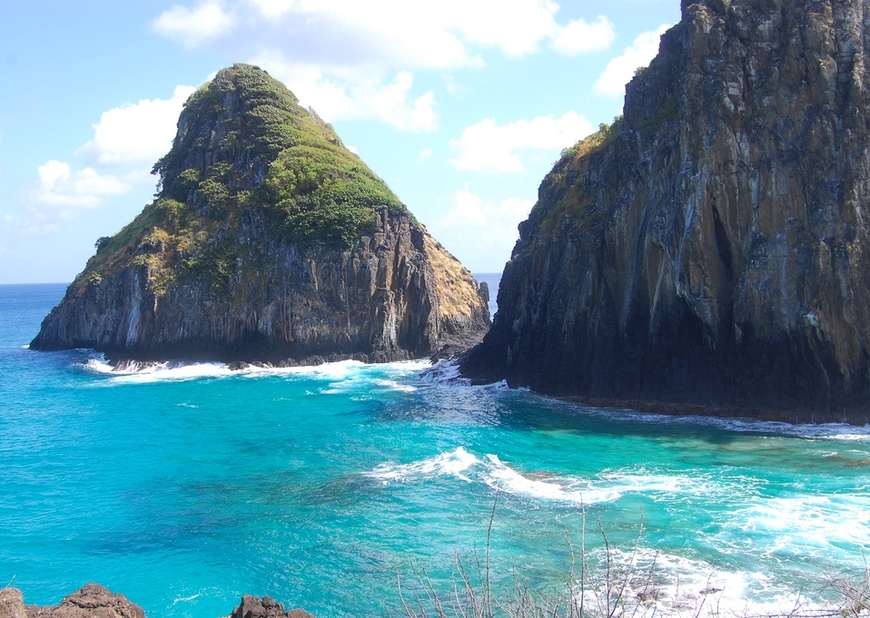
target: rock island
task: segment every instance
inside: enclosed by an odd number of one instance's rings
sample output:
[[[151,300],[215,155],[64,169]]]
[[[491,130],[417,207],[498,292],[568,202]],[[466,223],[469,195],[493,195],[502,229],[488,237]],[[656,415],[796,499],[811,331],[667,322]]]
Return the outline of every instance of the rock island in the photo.
[[[160,180],[156,200],[116,235],[98,240],[96,253],[69,287],[63,301],[46,317],[31,349],[94,348],[113,360],[206,360],[300,364],[346,359],[381,362],[451,354],[477,343],[489,327],[486,289],[480,289],[470,273],[428,233],[384,183],[354,154],[345,148],[333,129],[314,113],[301,107],[293,94],[260,68],[239,64],[223,70],[191,96],[181,114],[172,148],[153,168]]]

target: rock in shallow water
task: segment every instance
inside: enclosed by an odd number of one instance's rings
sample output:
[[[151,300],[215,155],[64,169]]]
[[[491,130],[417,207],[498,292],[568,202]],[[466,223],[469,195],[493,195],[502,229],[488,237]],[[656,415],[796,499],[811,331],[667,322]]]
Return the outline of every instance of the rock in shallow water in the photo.
[[[623,119],[565,152],[541,186],[538,203],[520,229],[520,238],[501,279],[495,323],[483,343],[463,359],[462,373],[478,381],[507,379],[509,384],[598,403],[674,412],[696,412],[766,417],[792,421],[867,421],[870,401],[870,73],[869,0],[683,0],[683,20],[663,36],[658,57],[628,84]]]

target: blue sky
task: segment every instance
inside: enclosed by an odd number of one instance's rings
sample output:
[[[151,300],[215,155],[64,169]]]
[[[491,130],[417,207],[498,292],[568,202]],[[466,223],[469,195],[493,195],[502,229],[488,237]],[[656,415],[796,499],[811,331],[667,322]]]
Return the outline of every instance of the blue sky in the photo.
[[[191,0],[178,3],[149,0],[126,3],[104,0],[69,2],[34,0],[4,7],[0,32],[0,283],[69,282],[84,266],[98,237],[114,234],[151,200],[157,179],[149,174],[153,162],[168,150],[184,98],[221,68],[238,61],[257,64],[285,83],[305,105],[313,107],[392,189],[436,237],[473,272],[501,272],[517,237],[516,227],[533,206],[540,182],[562,150],[621,112],[625,81],[654,56],[662,30],[679,20],[679,0],[438,0]]]

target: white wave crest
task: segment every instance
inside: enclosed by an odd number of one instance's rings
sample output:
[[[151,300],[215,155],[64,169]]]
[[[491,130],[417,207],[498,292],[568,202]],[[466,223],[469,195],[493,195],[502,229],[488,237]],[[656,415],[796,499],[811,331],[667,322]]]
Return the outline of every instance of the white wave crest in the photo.
[[[491,454],[486,457],[491,463],[490,469],[483,477],[489,487],[512,494],[538,499],[573,503],[579,505],[607,502],[618,499],[621,494],[618,490],[611,488],[595,488],[591,482],[554,477],[532,478],[524,475],[501,462],[497,456]]]
[[[373,382],[378,386],[391,390],[402,392],[414,392],[418,390],[415,386],[408,384],[402,384],[395,380],[383,379],[377,379]]]
[[[823,606],[804,596],[797,597],[799,588],[767,573],[742,570],[728,571],[704,561],[659,552],[648,548],[627,551],[611,548],[590,551],[589,563],[607,565],[606,576],[611,578],[611,587],[597,581],[606,570],[602,568],[591,568],[592,576],[584,591],[576,590],[578,600],[582,597],[585,606],[604,610],[620,606],[629,614],[641,618],[660,616],[671,618],[711,618],[723,616],[758,616],[789,615],[798,600],[806,615]],[[607,589],[619,591],[619,599],[608,599],[605,594]]]
[[[805,496],[785,498],[771,498],[757,502],[734,513],[735,527],[756,537],[768,538],[766,553],[770,555],[815,554],[822,556],[831,556],[847,548],[850,553],[856,548],[866,553],[870,550],[870,524],[867,520],[867,514],[870,510],[870,494],[838,494],[825,496]]]
[[[459,364],[455,359],[448,359],[446,360],[441,360],[429,367],[424,369],[420,374],[420,379],[426,382],[436,384],[459,385],[467,386],[471,384],[471,381],[461,376]]]
[[[97,374],[111,376],[113,383],[148,383],[162,381],[178,381],[227,376],[232,375],[232,371],[226,365],[217,363],[195,363],[191,364],[162,362],[126,362],[112,365],[101,358],[92,358],[86,362],[84,366],[85,370]]]
[[[266,365],[247,365],[240,368],[231,368],[225,363],[150,362],[130,361],[112,364],[99,354],[81,365],[86,372],[112,378],[111,384],[147,383],[169,381],[239,377],[254,379],[268,377],[305,378],[328,382],[328,386],[320,391],[326,393],[342,393],[366,383],[393,390],[409,392],[416,389],[408,381],[416,377],[422,369],[429,366],[428,361],[404,361],[374,365],[351,360],[309,366],[277,367]]]
[[[543,472],[529,472],[521,471],[505,463],[495,453],[479,457],[461,447],[409,464],[383,463],[364,475],[381,481],[385,484],[392,482],[408,482],[448,476],[468,482],[476,482],[496,490],[527,499],[550,502],[561,502],[574,508],[614,501],[629,493],[645,494],[656,500],[684,501],[703,495],[715,497],[748,490],[745,486],[729,489],[726,482],[687,473],[672,475],[641,470],[604,473],[588,478],[561,476]]]
[[[450,475],[470,483],[471,479],[463,473],[476,464],[480,463],[479,459],[469,453],[462,447],[448,453],[444,453],[413,463],[400,465],[389,463],[379,465],[373,470],[363,475],[386,482],[391,481],[408,481],[421,477],[431,477],[445,475]]]

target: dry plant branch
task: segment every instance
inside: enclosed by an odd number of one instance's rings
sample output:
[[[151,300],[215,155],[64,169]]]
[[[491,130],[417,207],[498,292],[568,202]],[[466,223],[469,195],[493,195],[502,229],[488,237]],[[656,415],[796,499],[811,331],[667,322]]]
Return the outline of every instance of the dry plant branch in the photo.
[[[445,605],[427,569],[412,567],[416,590],[410,603],[397,570],[397,579],[402,609],[409,618],[484,618],[659,618],[777,618],[870,618],[870,568],[865,568],[859,576],[843,574],[825,583],[824,590],[836,600],[821,608],[805,607],[803,591],[799,591],[791,610],[754,616],[746,607],[743,611],[722,611],[722,597],[713,596],[723,591],[714,587],[708,577],[704,590],[690,594],[682,592],[679,578],[667,604],[656,581],[658,554],[654,554],[649,566],[641,566],[643,519],[627,560],[617,563],[616,552],[599,517],[597,522],[604,553],[600,567],[590,567],[590,553],[587,548],[587,517],[583,510],[579,547],[574,544],[567,528],[565,535],[570,561],[563,579],[566,591],[553,593],[536,589],[515,569],[511,569],[513,583],[500,592],[495,591],[495,565],[492,560],[493,529],[499,498],[497,494],[490,514],[484,556],[474,550],[476,578],[472,576],[457,552],[451,577],[452,599]]]

